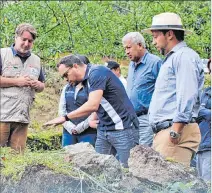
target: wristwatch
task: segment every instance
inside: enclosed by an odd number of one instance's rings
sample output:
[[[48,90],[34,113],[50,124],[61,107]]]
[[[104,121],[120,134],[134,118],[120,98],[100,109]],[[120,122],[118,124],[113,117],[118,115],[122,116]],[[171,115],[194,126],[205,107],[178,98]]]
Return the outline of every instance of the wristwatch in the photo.
[[[170,137],[174,139],[181,137],[179,136],[181,135],[173,130],[170,130]]]
[[[66,114],[64,117],[66,121],[70,121],[70,120]]]

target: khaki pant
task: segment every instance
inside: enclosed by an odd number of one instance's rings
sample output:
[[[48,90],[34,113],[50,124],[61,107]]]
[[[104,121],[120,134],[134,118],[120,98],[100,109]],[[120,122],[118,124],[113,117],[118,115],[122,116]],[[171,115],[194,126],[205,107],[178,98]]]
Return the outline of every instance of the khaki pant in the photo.
[[[165,157],[173,159],[173,160],[183,164],[188,167],[190,164],[191,159],[194,152],[197,152],[199,144],[201,140],[201,136],[199,128],[197,123],[186,124],[181,135],[179,143],[175,145],[170,140],[170,136],[169,134],[171,127],[170,127],[159,132],[155,135],[153,142],[153,149],[158,152]]]
[[[26,144],[27,136],[28,124],[24,123],[6,122],[0,122],[0,146],[8,146],[17,151],[21,153],[22,152],[24,151]]]

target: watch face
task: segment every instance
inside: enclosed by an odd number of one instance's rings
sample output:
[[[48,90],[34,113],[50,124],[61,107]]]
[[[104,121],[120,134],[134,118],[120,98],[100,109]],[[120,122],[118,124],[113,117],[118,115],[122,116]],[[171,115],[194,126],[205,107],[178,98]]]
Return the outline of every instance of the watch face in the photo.
[[[171,138],[179,138],[180,137],[180,133],[179,135],[178,133],[174,131],[170,131],[170,134]]]
[[[176,133],[172,131],[171,130],[170,135],[171,137],[175,138],[176,137]]]

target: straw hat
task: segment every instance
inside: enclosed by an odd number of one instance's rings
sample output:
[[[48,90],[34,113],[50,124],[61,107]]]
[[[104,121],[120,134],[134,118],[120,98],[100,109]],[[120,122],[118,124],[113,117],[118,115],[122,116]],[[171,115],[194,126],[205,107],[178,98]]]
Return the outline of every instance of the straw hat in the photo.
[[[162,13],[153,17],[152,25],[151,28],[145,29],[141,31],[147,33],[152,34],[151,31],[152,30],[180,30],[185,31],[185,34],[190,34],[193,32],[188,30],[183,29],[182,21],[181,20],[180,16],[174,13],[166,12],[164,13]]]

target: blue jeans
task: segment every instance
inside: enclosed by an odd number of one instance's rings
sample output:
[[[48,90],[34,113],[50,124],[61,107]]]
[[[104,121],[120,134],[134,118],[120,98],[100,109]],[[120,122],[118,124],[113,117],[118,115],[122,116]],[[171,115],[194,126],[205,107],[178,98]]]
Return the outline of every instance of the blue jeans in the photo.
[[[88,142],[94,146],[95,146],[96,138],[97,134],[93,133],[89,134],[71,135],[67,130],[63,128],[62,141],[62,146],[65,147],[63,146],[71,145],[82,142]]]
[[[148,115],[142,115],[138,117],[139,123],[139,144],[140,144],[148,146],[152,146],[153,140],[153,133],[152,128],[149,123],[149,119]]]
[[[137,130],[133,128],[129,128],[129,129],[120,130],[108,131],[97,130],[97,138],[95,146],[96,152],[103,154],[116,155],[123,166],[124,167],[128,167],[128,160],[130,153],[130,149],[132,149],[137,143],[138,145],[138,139],[137,141],[136,136],[138,136],[138,130]],[[117,152],[117,156],[116,154]]]
[[[211,151],[201,151],[203,152],[199,152],[195,155],[197,155],[197,169],[199,177],[201,178],[205,181],[210,182],[211,180]]]

